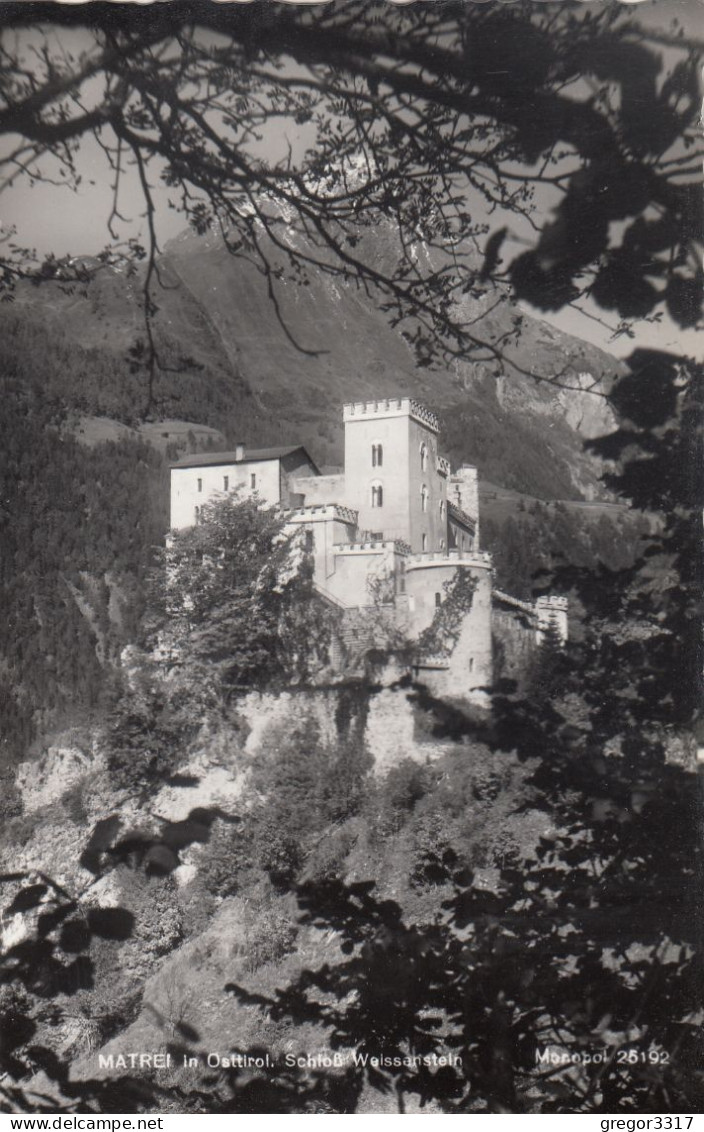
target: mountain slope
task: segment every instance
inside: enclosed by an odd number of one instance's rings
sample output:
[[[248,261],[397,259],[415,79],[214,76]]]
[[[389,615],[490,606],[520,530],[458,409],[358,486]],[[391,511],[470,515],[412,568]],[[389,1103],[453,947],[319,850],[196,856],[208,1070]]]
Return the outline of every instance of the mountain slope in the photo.
[[[614,358],[525,314],[504,294],[467,299],[466,317],[476,319],[475,332],[492,341],[506,340],[504,372],[485,362],[458,359],[451,369],[418,366],[406,339],[361,287],[320,274],[296,280],[282,254],[269,246],[271,274],[268,278],[250,258],[230,255],[217,235],[186,233],[168,244],[160,262],[163,286],[157,293],[156,338],[165,367],[156,384],[157,416],[176,417],[221,429],[230,441],[243,438],[252,443],[303,442],[321,464],[340,464],[342,455],[341,403],[408,392],[438,409],[445,425],[444,447],[453,460],[476,463],[487,479],[546,498],[590,498],[598,493],[598,464],[583,453],[583,437],[609,430],[609,416],[602,398],[562,390],[518,372],[516,365],[544,379],[565,371],[568,384],[606,388],[622,367]],[[131,350],[144,335],[139,279],[115,268],[98,267],[86,285],[70,287],[56,281],[18,290],[14,303],[0,310],[0,365],[26,380],[32,371],[43,387],[84,412],[134,423],[144,415],[146,378]],[[393,237],[381,228],[374,232],[374,254],[386,262],[393,253]],[[512,438],[507,450],[501,436]]]

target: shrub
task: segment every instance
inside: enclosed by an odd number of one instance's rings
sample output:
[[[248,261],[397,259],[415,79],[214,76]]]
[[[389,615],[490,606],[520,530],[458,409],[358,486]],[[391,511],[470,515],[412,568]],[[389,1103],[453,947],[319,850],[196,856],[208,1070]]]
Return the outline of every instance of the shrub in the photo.
[[[247,913],[246,928],[246,949],[245,968],[252,973],[264,964],[278,961],[294,950],[298,929],[282,906],[265,900],[250,905]]]
[[[447,815],[440,809],[431,809],[414,821],[412,833],[413,841],[413,854],[410,875],[411,884],[415,887],[427,887],[446,882],[448,868],[454,867],[460,860],[458,852],[453,843],[452,831],[448,824]]]
[[[254,851],[255,860],[267,875],[276,889],[283,891],[291,888],[297,878],[304,861],[304,853],[300,841],[289,834],[278,823],[274,814],[258,822],[255,836]]]
[[[212,827],[208,843],[203,849],[198,861],[198,876],[206,890],[214,896],[225,897],[236,894],[241,888],[244,876],[251,867],[253,852],[251,835],[238,824],[217,820]]]
[[[377,787],[371,805],[372,813],[370,819],[371,832],[378,837],[384,839],[400,831],[408,819],[415,806],[431,789],[433,779],[432,772],[425,766],[421,765],[410,759],[406,759],[391,768],[385,778]]]

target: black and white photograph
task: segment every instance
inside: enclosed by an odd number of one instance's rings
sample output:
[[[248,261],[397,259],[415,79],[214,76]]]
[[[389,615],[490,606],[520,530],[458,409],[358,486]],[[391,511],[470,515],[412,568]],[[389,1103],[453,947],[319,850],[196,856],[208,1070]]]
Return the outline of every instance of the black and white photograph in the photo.
[[[10,1127],[187,1129],[209,1115],[592,1116],[591,1129],[694,1129],[704,1106],[702,595],[704,0],[416,0],[68,2],[0,1],[0,1104]],[[43,1125],[7,1117],[61,1117]]]

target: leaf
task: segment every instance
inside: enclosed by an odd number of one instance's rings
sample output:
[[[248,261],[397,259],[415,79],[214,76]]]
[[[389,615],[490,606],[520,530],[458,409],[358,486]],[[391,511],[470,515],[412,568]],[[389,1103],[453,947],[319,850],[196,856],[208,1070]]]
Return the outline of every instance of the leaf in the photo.
[[[8,908],[6,913],[10,914],[28,911],[42,903],[42,899],[48,890],[47,884],[35,884],[24,889],[18,893]]]
[[[199,1032],[189,1025],[183,1022],[177,1024],[176,1027],[177,1032],[188,1041],[193,1043],[199,1041],[200,1037]]]
[[[63,925],[59,938],[60,947],[65,951],[69,953],[79,953],[87,950],[90,945],[91,934],[88,925],[83,918],[70,920]]]
[[[104,939],[119,940],[126,940],[133,934],[135,919],[134,915],[126,909],[118,907],[111,908],[93,908],[89,910],[87,916],[88,926],[91,933]]]
[[[504,226],[492,234],[488,240],[485,249],[484,260],[479,277],[481,281],[488,279],[495,269],[499,261],[500,250],[507,233],[507,227]]]

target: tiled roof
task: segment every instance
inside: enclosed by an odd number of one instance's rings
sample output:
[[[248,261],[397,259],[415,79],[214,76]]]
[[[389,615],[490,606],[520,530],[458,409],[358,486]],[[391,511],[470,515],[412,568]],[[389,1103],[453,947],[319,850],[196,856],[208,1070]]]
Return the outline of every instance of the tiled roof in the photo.
[[[239,463],[243,464],[280,459],[297,452],[303,452],[314,468],[314,463],[302,445],[266,448],[258,449],[245,449],[243,458],[237,459],[237,451],[214,451],[189,454],[172,463],[172,468],[181,468],[207,466],[229,465]]]
[[[448,500],[448,514],[454,519],[473,531],[476,527],[476,519],[471,516],[466,512],[455,504]]]

